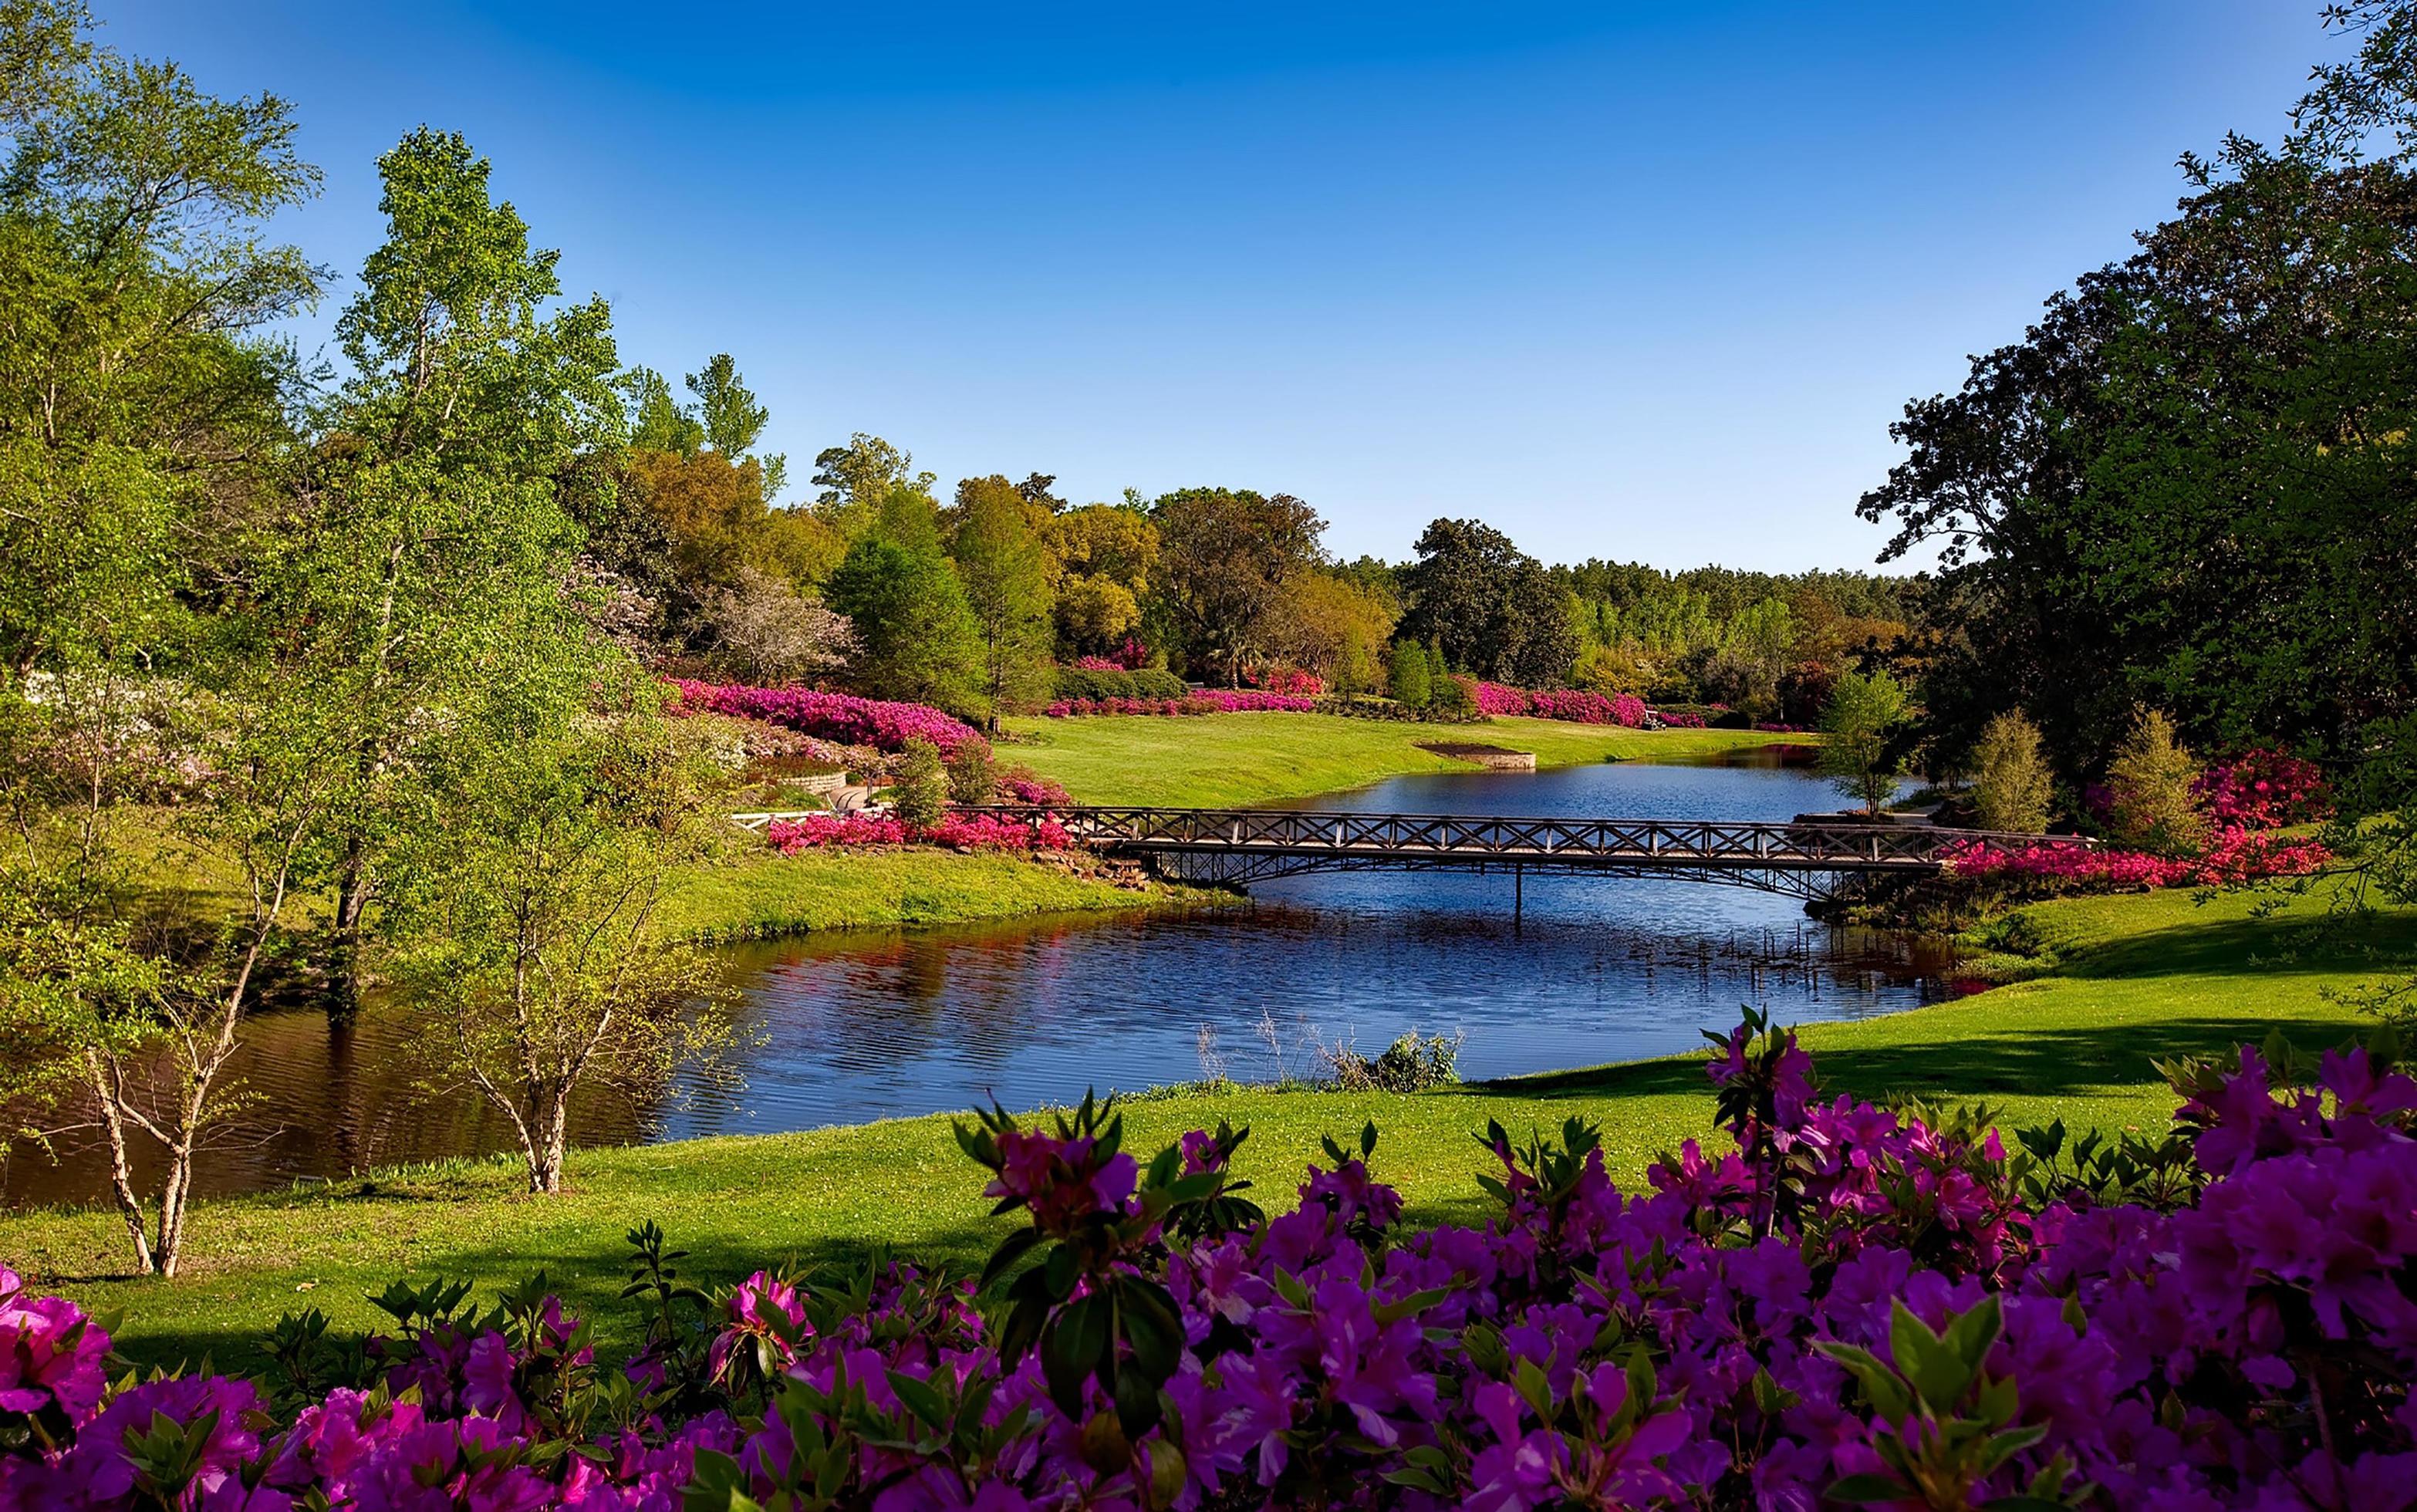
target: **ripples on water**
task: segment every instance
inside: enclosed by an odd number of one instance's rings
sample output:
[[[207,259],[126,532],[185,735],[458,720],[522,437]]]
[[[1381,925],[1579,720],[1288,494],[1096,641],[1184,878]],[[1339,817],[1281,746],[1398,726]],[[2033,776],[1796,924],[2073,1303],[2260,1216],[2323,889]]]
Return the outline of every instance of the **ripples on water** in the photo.
[[[1015,1108],[1199,1078],[1203,1025],[1230,1074],[1246,1081],[1316,1072],[1316,1044],[1351,1043],[1371,1054],[1406,1030],[1467,1034],[1462,1074],[1479,1079],[1687,1050],[1750,1002],[1788,1021],[1861,1017],[1935,998],[1948,957],[1929,943],[1813,924],[1796,900],[1728,887],[1620,878],[1529,875],[1516,915],[1510,876],[1375,873],[1304,877],[1260,885],[1242,908],[1016,921],[961,929],[830,934],[737,947],[728,956],[743,1015],[765,1041],[747,1060],[743,1091],[707,1089],[660,1109],[593,1096],[575,1110],[574,1135],[584,1142],[777,1130],[966,1107],[995,1097]],[[205,1166],[205,1190],[224,1191],[509,1145],[509,1131],[472,1096],[418,1096],[404,1055],[419,1026],[391,1008],[334,1032],[318,1012],[267,1014],[253,1022],[242,1072],[263,1105]],[[1835,805],[1826,787],[1801,772],[1768,764],[1708,767],[1625,764],[1528,774],[1403,778],[1300,806],[1372,811],[1773,820]],[[6,1174],[10,1201],[86,1200],[106,1190],[94,1152],[72,1150],[61,1166],[20,1155]]]

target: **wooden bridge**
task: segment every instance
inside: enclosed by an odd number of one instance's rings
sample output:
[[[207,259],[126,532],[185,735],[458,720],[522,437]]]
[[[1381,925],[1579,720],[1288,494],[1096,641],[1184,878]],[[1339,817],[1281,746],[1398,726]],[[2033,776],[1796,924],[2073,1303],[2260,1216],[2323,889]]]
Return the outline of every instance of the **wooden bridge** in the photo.
[[[1936,874],[1953,850],[1977,842],[2088,848],[2090,840],[1893,824],[1813,822],[1758,823],[1619,819],[1520,818],[1330,811],[1094,807],[1041,808],[996,806],[958,811],[1023,820],[1054,819],[1078,845],[1149,861],[1166,876],[1206,884],[1241,884],[1311,872],[1351,870],[1578,871],[1667,878],[1745,887],[1810,899],[1829,898],[1872,876]]]

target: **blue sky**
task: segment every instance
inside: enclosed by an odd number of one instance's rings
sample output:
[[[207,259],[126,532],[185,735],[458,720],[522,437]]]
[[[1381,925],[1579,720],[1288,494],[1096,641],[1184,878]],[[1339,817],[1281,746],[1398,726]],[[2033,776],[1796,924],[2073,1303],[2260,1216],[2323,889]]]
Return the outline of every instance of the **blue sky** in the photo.
[[[2237,128],[2273,136],[2312,62],[2341,51],[2316,27],[2317,0],[1964,0],[1929,4],[991,6],[491,4],[441,0],[95,0],[110,44],[182,62],[216,92],[286,95],[328,189],[283,229],[349,276],[379,237],[373,158],[420,122],[464,131],[543,244],[562,248],[568,286],[611,299],[624,358],[678,374],[728,349],[768,406],[800,487],[813,452],[860,429],[889,437],[939,475],[1051,472],[1077,502],[1207,482],[1299,493],[1324,511],[1336,552],[1400,557],[1435,515],[1480,515],[1541,556],[1786,568],[1868,564],[1885,536],[1851,510],[1896,455],[1886,430],[1908,398],[1955,386],[1968,355],[2014,339],[2043,298],[2168,211],[2182,189],[2174,159]]]

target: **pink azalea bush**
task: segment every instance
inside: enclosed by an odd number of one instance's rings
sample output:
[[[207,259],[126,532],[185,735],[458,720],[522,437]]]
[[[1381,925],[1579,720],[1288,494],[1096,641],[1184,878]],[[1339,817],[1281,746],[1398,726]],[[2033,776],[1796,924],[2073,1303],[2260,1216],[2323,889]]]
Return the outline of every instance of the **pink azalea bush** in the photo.
[[[775,819],[767,825],[767,842],[783,854],[793,855],[808,850],[928,843],[963,851],[1026,851],[1066,848],[1071,842],[1063,825],[1052,819],[1020,821],[993,815],[948,816],[929,829],[915,830],[895,817],[859,815],[808,814],[795,820]]]
[[[922,704],[872,700],[800,688],[768,688],[737,685],[713,685],[678,678],[673,682],[682,707],[760,720],[840,744],[868,746],[888,752],[901,751],[910,739],[927,739],[946,755],[966,741],[981,743],[982,738],[971,726]]]
[[[1015,767],[1001,771],[997,778],[998,802],[1037,807],[1060,808],[1072,804],[1072,796],[1062,785],[1039,776],[1026,768]]]
[[[481,1313],[442,1282],[376,1297],[398,1325],[348,1350],[281,1323],[276,1381],[190,1375],[101,1387],[105,1336],[68,1303],[0,1293],[0,1505],[71,1509],[724,1512],[749,1507],[1056,1509],[1748,1507],[1810,1512],[1826,1505],[2394,1511],[2417,1502],[2417,1085],[2379,1048],[2329,1051],[2313,1066],[2281,1051],[2177,1069],[2177,1134],[2109,1149],[2055,1127],[2024,1131],[2014,1153],[1966,1114],[1932,1118],[1823,1095],[1795,1036],[1750,1016],[1710,1061],[1725,1150],[1688,1142],[1633,1193],[1611,1184],[1595,1129],[1573,1118],[1552,1138],[1484,1131],[1491,1214],[1479,1225],[1406,1226],[1401,1194],[1376,1178],[1376,1128],[1307,1168],[1293,1212],[1263,1215],[1230,1169],[1247,1130],[1195,1131],[1146,1162],[1122,1148],[1122,1121],[1094,1104],[1036,1126],[995,1112],[958,1131],[1000,1214],[1022,1216],[978,1280],[889,1263],[823,1281],[761,1271],[717,1299],[698,1294],[651,1225],[632,1233],[643,1343],[612,1373],[537,1279]]]
[[[1141,716],[1187,717],[1242,712],[1314,712],[1317,702],[1311,697],[1246,689],[1202,689],[1179,699],[1084,698],[1054,701],[1043,711],[1047,717],[1057,718],[1100,716]]]
[[[904,824],[894,818],[859,813],[844,815],[814,813],[793,819],[772,819],[766,827],[767,842],[784,854],[794,855],[805,850],[905,844],[909,838]]]
[[[2333,858],[2328,847],[2312,839],[2290,839],[2234,825],[2221,830],[2207,851],[2194,857],[2166,857],[2136,851],[2041,843],[2009,846],[1976,840],[1952,850],[1946,857],[1952,872],[1959,877],[2028,880],[2074,888],[2142,889],[2180,886],[2213,887],[2269,878],[2314,875]]]
[[[2219,825],[2259,830],[2319,822],[2332,816],[2330,792],[2320,768],[2314,764],[2280,749],[2257,748],[2207,767],[2192,788],[2200,808]]]
[[[1526,717],[1572,722],[1637,728],[1646,723],[1651,711],[1642,699],[1631,694],[1607,695],[1576,689],[1527,689],[1482,680],[1463,678],[1479,711],[1490,717]],[[1701,726],[1702,719],[1685,716],[1656,714],[1665,724]]]
[[[1269,692],[1314,698],[1325,692],[1323,679],[1312,673],[1297,668],[1272,667],[1246,669],[1241,679],[1251,688]]]

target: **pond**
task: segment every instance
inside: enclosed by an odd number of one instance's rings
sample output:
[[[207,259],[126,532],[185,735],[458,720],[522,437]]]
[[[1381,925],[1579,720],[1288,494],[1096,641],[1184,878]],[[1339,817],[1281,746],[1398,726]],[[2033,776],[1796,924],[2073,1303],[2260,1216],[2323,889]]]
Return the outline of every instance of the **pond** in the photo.
[[[1322,1047],[1350,1046],[1372,1055],[1405,1031],[1464,1036],[1461,1074],[1473,1080],[1686,1050],[1753,1003],[1789,1021],[1861,1017],[1916,1005],[1942,995],[1949,956],[1937,942],[1817,925],[1794,900],[1729,887],[1628,878],[1529,875],[1516,909],[1510,876],[1369,873],[1300,877],[1258,885],[1245,905],[1191,911],[1026,919],[951,930],[835,933],[739,946],[727,953],[740,1013],[763,1042],[746,1055],[743,1088],[697,1087],[661,1107],[597,1097],[575,1110],[574,1133],[585,1143],[782,1130],[965,1108],[994,1098],[1018,1108],[1198,1079],[1215,1070],[1247,1081],[1319,1075]],[[335,1030],[316,1011],[262,1015],[241,1071],[261,1103],[207,1161],[205,1190],[254,1189],[292,1179],[507,1147],[509,1132],[473,1098],[418,1096],[407,1052],[416,1032],[408,1015],[388,1010]],[[1836,805],[1825,783],[1769,752],[1727,765],[1615,764],[1520,774],[1471,773],[1401,778],[1299,807],[1435,813],[1777,821]],[[106,1188],[93,1153],[70,1151],[59,1165],[20,1154],[6,1173],[10,1202],[97,1199]]]

